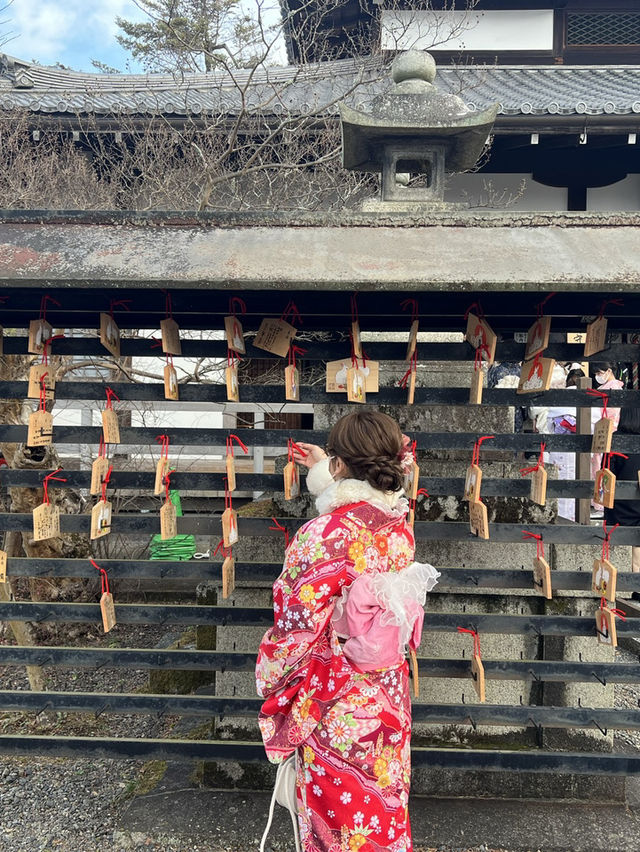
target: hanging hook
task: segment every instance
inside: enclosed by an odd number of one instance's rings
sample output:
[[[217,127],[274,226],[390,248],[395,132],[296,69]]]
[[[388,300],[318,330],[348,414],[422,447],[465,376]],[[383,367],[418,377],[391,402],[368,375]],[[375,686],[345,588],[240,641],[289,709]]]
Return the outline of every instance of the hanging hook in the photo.
[[[599,730],[603,735],[603,736],[607,736],[608,730],[607,728],[602,728],[599,724],[595,719],[591,719],[591,721]]]
[[[593,670],[591,673],[602,685],[606,687],[607,684],[606,679],[599,677],[597,673]]]

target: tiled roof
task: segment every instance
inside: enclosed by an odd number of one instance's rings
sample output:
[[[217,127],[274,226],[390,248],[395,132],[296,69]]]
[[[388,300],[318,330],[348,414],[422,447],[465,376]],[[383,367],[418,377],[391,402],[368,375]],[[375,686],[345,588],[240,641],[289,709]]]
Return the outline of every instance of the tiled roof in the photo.
[[[232,79],[219,73],[130,75],[120,74],[89,74],[35,65],[0,54],[0,111],[20,107],[44,114],[85,112],[183,115],[189,113],[234,113],[240,102],[239,88],[245,87],[249,105],[263,113],[281,113],[291,110],[336,112],[335,102],[343,99],[356,108],[367,110],[373,96],[390,85],[389,76],[370,60],[345,60],[323,63],[303,69],[294,67],[268,68],[257,72],[241,71]],[[439,67],[436,83],[440,90],[459,94],[472,109],[481,110],[499,101],[501,115],[640,115],[640,66],[475,66]]]

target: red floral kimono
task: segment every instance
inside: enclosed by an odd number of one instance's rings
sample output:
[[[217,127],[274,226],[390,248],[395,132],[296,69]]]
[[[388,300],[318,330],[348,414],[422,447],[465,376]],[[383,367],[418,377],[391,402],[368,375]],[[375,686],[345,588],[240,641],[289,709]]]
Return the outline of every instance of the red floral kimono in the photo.
[[[414,539],[403,509],[392,509],[380,501],[366,502],[362,500],[339,506],[310,521],[300,529],[287,550],[283,571],[274,585],[274,627],[266,632],[260,647],[256,671],[258,692],[264,700],[259,723],[268,757],[276,764],[298,750],[297,796],[301,842],[304,852],[411,852],[412,846],[408,814],[411,712],[407,663],[401,655],[393,666],[372,671],[362,671],[348,660],[331,621],[340,593],[364,572],[398,572],[413,561]],[[365,484],[343,479],[343,494],[379,494]]]

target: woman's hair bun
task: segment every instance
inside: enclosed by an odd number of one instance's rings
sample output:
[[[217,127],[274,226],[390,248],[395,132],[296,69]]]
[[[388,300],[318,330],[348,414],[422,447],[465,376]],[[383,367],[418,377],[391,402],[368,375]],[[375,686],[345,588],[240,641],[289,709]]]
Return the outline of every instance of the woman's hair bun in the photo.
[[[395,420],[382,412],[368,411],[358,411],[347,415],[339,420],[332,429],[328,442],[329,454],[338,456],[345,462],[354,478],[366,481],[375,489],[385,492],[401,490],[403,483],[403,472],[401,467],[402,435],[400,428]]]

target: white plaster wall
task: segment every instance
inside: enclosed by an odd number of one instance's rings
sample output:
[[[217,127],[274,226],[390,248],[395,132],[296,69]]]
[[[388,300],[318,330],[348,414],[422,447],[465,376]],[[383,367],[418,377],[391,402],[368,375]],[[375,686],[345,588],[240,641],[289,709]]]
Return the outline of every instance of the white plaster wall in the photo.
[[[623,211],[635,211],[640,210],[640,174],[630,174],[623,180],[611,185],[600,188],[592,188],[588,190],[587,201],[587,209],[591,211],[608,211],[612,210]]]
[[[481,207],[489,209],[498,209],[532,211],[563,211],[567,209],[567,188],[549,187],[534,181],[529,174],[470,173],[450,176],[447,180],[447,186],[444,199],[449,202],[469,202],[472,207]]]

